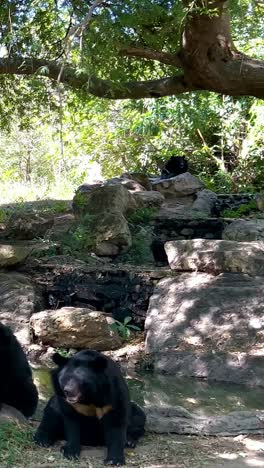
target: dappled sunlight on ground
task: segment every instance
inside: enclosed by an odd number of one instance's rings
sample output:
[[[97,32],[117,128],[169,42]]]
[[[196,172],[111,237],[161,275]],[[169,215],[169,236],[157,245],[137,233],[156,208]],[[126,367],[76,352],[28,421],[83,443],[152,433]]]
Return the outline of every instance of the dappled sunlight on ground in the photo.
[[[216,460],[214,465],[209,465],[210,468],[217,467],[215,468],[220,468],[224,467],[229,468],[264,467],[264,439],[259,436],[253,437],[239,436],[228,440],[233,444],[232,450],[223,451],[223,453],[216,451],[214,455]]]
[[[253,439],[243,439],[242,442],[236,438],[213,438],[171,435],[155,435],[157,436],[148,435],[141,441],[135,450],[126,450],[127,467],[162,468],[253,468],[264,467],[264,456],[259,444],[260,439],[255,439],[256,445],[248,449],[243,442],[250,440],[252,445]],[[63,460],[59,454],[59,450],[62,444],[61,443],[50,449],[38,449],[38,461],[35,457],[35,463],[34,467],[48,468],[52,467],[61,468],[74,468],[77,466],[83,468],[99,468],[103,467],[103,459],[105,455],[105,449],[101,448],[83,447],[80,463],[68,462]],[[27,467],[33,468],[33,464],[28,463]],[[21,467],[25,465],[17,465]]]
[[[244,438],[243,436],[242,442],[246,449],[249,450],[259,451],[263,451],[263,455],[264,453],[264,436],[262,440],[257,440],[249,438]]]

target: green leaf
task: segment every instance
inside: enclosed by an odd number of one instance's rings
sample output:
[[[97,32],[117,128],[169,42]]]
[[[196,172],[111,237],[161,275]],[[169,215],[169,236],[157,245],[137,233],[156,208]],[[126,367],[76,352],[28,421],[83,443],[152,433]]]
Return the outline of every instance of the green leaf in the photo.
[[[137,331],[140,331],[140,328],[137,326],[133,325],[129,325],[129,328]]]
[[[128,316],[126,317],[125,317],[124,321],[124,325],[127,325],[132,319],[132,317]]]

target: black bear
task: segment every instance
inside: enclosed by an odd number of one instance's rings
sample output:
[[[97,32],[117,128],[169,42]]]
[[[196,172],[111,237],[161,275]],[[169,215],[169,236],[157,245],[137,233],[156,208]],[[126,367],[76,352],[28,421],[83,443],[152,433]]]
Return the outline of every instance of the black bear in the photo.
[[[181,174],[188,171],[188,163],[184,156],[172,156],[167,162],[161,172],[161,179],[167,179]]]
[[[1,323],[0,324],[0,373],[1,377],[0,386],[0,408],[3,403],[11,406],[22,412],[25,417],[29,417],[33,415],[37,406],[38,400],[38,394],[37,389],[33,382],[32,372],[25,354],[16,338],[10,328]]]
[[[104,464],[121,466],[125,463],[124,452],[125,446],[135,447],[137,440],[144,434],[145,414],[139,406],[130,401],[128,389],[126,382],[122,375],[118,365],[110,358],[94,350],[82,350],[70,358],[63,357],[57,353],[52,358],[58,367],[51,371],[51,375],[55,394],[49,401],[44,411],[43,418],[34,438],[37,444],[43,446],[51,446],[58,440],[66,439],[66,444],[62,449],[64,456],[71,459],[78,458],[80,454],[81,444],[94,446],[107,445],[107,455]]]

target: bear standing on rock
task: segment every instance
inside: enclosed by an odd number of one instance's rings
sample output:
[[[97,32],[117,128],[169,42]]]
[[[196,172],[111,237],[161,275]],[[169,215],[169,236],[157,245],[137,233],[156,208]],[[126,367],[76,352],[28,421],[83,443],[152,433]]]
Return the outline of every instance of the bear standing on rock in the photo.
[[[10,328],[0,323],[0,373],[1,377],[0,388],[0,410],[3,403],[19,410],[26,418],[32,416],[37,406],[38,400],[38,394],[37,389],[33,382],[32,373],[25,354],[16,338]]]
[[[107,445],[107,455],[104,464],[121,466],[125,463],[124,450],[125,446],[135,447],[137,441],[144,433],[145,415],[142,409],[130,400],[127,384],[121,373],[119,367],[113,360],[94,350],[85,350],[79,352],[69,359],[56,353],[53,358],[57,368],[51,372],[55,394],[49,401],[45,409],[42,421],[35,435],[35,442],[42,446],[50,446],[60,439],[65,439],[66,443],[62,449],[64,456],[70,459],[80,457],[81,444],[94,446]]]

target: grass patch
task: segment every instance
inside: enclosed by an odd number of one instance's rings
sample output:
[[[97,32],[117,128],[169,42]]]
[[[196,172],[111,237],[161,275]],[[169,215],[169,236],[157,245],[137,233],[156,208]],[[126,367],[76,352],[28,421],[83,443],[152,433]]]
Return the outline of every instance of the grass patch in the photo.
[[[62,200],[42,200],[44,201],[28,202],[21,202],[5,206],[0,207],[0,223],[7,223],[10,218],[14,219],[22,217],[26,217],[30,218],[30,216],[34,217],[37,215],[41,216],[44,215],[49,216],[53,216],[65,213],[69,211],[69,202]]]
[[[9,422],[5,422],[0,424],[0,466],[8,468],[15,467],[15,463],[22,463],[22,461],[25,461],[25,456],[24,451],[32,448],[33,429],[30,427]]]

